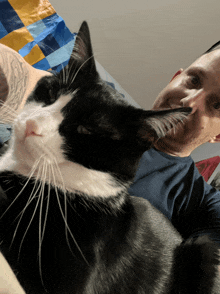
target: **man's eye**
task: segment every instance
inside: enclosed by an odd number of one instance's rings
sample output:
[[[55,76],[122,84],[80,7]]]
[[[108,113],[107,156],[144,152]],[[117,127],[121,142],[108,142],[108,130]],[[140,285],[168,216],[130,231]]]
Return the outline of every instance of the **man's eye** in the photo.
[[[216,110],[220,109],[220,102],[216,102],[213,106],[215,110],[216,108]]]
[[[190,79],[190,81],[192,85],[197,87],[198,86],[200,85],[200,80],[198,76],[191,76]]]

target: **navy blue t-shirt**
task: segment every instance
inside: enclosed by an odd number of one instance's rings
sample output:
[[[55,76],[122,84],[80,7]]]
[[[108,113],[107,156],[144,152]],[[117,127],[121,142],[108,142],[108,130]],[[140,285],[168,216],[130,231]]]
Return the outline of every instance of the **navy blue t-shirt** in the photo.
[[[138,170],[133,183],[130,188],[129,193],[132,195],[145,198],[168,218],[184,239],[191,237],[195,237],[199,235],[208,234],[214,240],[220,244],[220,192],[206,183],[198,171],[191,156],[187,157],[177,157],[171,156],[152,148],[144,153],[141,159]]]

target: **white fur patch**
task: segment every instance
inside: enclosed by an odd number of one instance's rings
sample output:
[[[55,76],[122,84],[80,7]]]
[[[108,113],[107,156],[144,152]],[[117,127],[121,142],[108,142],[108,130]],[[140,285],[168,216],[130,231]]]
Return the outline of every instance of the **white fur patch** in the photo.
[[[58,187],[64,191],[84,193],[90,196],[101,197],[117,196],[125,187],[119,185],[116,181],[110,174],[86,168],[78,164],[66,160],[62,153],[61,146],[63,142],[61,136],[59,135],[58,128],[63,119],[62,114],[60,110],[69,102],[72,97],[71,95],[63,95],[53,104],[49,106],[43,107],[38,103],[33,102],[26,105],[24,109],[18,116],[14,125],[14,134],[10,148],[0,161],[0,171],[7,170],[14,171],[27,177],[33,177],[40,180]],[[31,129],[33,124],[33,135],[31,135]]]

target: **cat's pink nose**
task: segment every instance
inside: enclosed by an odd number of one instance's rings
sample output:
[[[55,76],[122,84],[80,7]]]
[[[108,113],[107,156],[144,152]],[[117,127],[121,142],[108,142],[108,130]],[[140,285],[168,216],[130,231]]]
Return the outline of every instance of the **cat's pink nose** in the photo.
[[[29,119],[31,120],[27,120],[26,123],[25,137],[34,136],[41,136],[39,132],[39,129],[36,121]]]

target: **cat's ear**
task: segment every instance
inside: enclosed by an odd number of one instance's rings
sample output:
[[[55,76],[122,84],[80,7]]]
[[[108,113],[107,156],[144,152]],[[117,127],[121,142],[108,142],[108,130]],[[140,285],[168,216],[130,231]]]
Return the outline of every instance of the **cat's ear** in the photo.
[[[191,112],[193,110],[189,107],[184,107],[186,108],[171,109],[167,110],[153,111],[145,111],[143,118],[142,125],[138,132],[139,138],[140,138],[144,141],[152,142],[152,143],[163,137],[167,134],[167,132],[173,128],[179,123],[183,122]]]
[[[76,73],[77,70],[84,73],[84,75],[86,74],[91,75],[93,76],[97,74],[95,63],[95,59],[94,59],[91,41],[89,29],[87,22],[84,21],[80,27],[80,28],[76,37],[74,46],[68,65],[68,69],[73,71]]]

